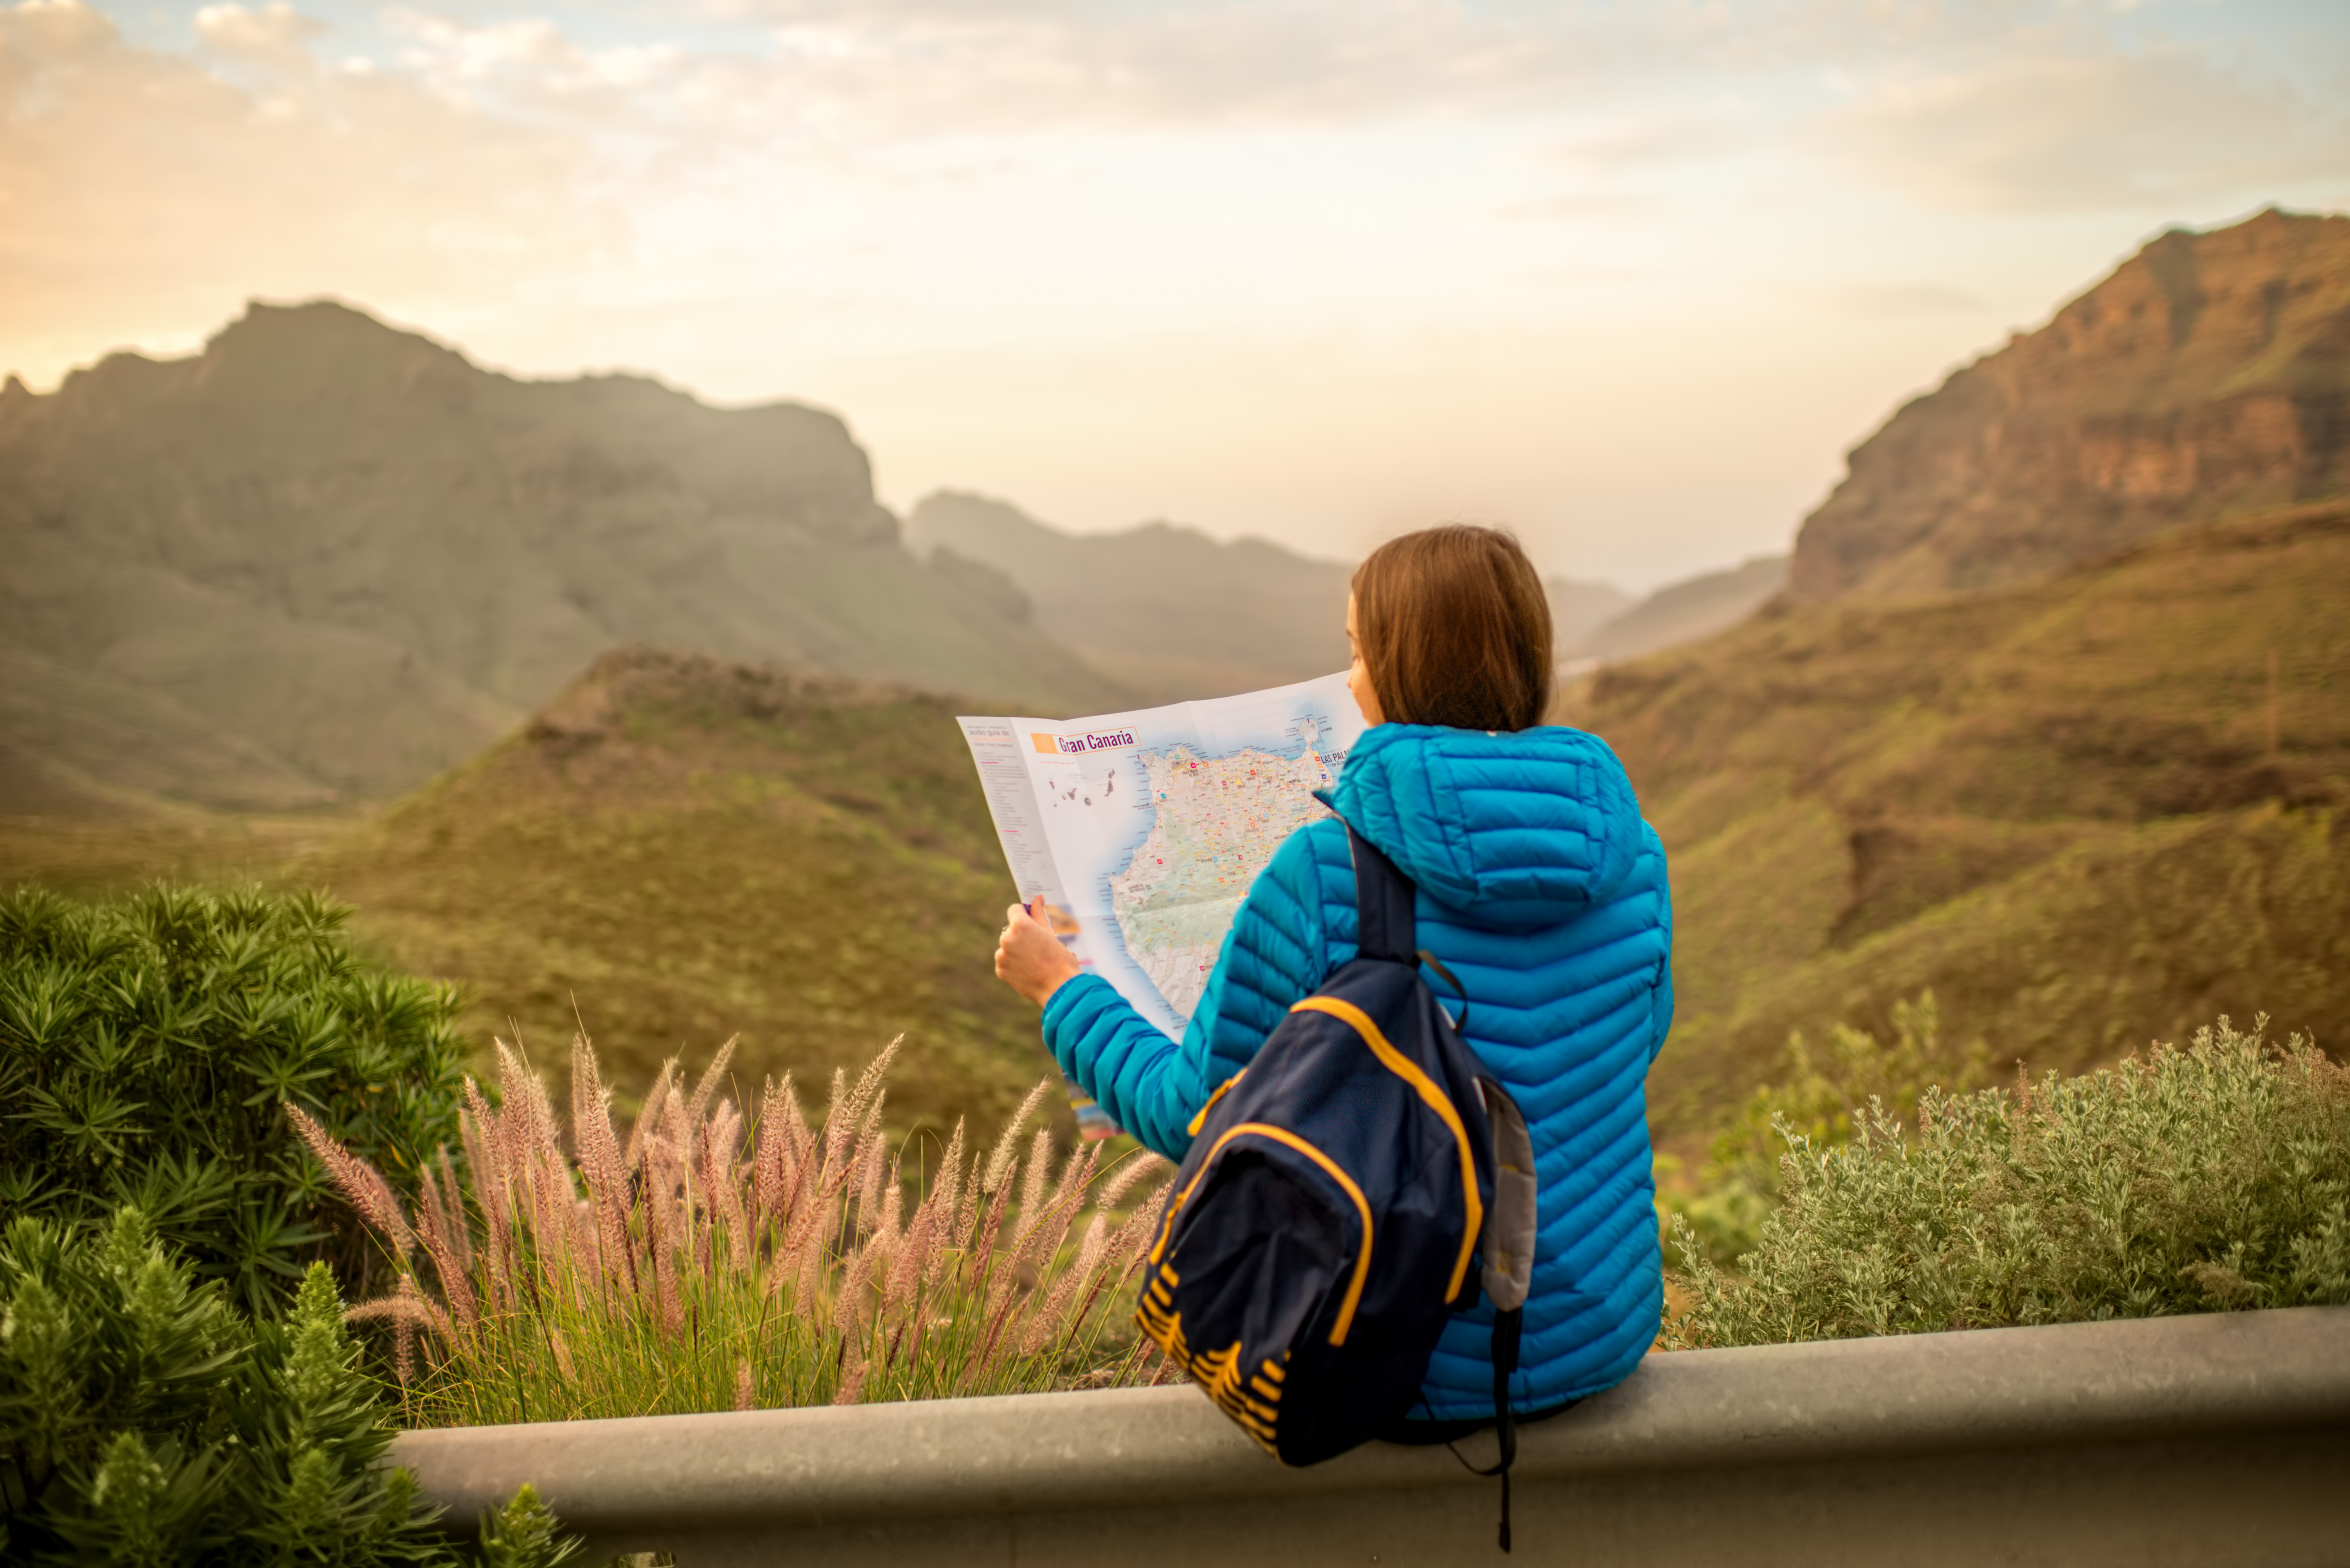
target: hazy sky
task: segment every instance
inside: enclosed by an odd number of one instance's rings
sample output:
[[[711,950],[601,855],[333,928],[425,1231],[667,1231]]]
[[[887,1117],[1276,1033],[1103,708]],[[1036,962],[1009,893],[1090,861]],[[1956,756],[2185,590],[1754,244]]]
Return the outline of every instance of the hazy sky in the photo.
[[[1095,530],[1161,516],[1344,556],[1399,525],[1451,515],[1513,523],[1548,568],[1639,587],[1784,546],[1857,441],[1899,401],[2049,311],[2163,227],[2223,223],[2265,205],[2350,208],[2350,3],[1950,4],[1894,0],[1533,5],[1503,0],[1260,0],[1249,5],[1050,0],[567,0],[560,4],[191,5],[0,0],[0,363],[41,389],[113,347],[186,352],[255,297],[341,296],[518,373],[641,368],[719,401],[798,398],[841,410],[873,457],[883,498],[901,509],[940,485],[999,493],[1060,524]]]

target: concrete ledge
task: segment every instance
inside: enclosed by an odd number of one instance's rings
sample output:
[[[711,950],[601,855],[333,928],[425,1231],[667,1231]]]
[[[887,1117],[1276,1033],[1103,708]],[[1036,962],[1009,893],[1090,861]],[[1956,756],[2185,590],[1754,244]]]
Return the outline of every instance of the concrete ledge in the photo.
[[[1627,1383],[1523,1434],[1517,1472],[1519,1556],[1597,1562],[2350,1562],[2344,1484],[2350,1480],[2350,1307],[2308,1309],[1652,1355]],[[433,1431],[404,1434],[394,1451],[435,1498],[468,1520],[528,1480],[600,1550],[671,1550],[681,1566],[774,1562],[1093,1562],[1147,1550],[1156,1563],[1492,1562],[1496,1486],[1468,1475],[1449,1451],[1375,1445],[1307,1471],[1282,1469],[1191,1389],[1180,1387]]]

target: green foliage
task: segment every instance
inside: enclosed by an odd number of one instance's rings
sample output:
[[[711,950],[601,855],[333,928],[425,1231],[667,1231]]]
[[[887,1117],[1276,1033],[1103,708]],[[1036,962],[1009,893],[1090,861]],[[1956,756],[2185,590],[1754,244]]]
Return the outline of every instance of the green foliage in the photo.
[[[330,1271],[312,1263],[286,1314],[254,1324],[165,1249],[136,1209],[123,1208],[103,1230],[17,1219],[0,1241],[0,1546],[10,1561],[142,1564],[457,1564],[408,1472],[382,1467],[392,1435],[379,1385],[361,1372]],[[562,1562],[567,1551],[535,1497],[515,1499],[493,1563],[536,1567]]]
[[[990,962],[1005,907],[1016,897],[949,698],[674,655],[626,649],[608,656],[546,717],[287,873],[359,905],[354,935],[399,971],[461,981],[473,1002],[463,1023],[473,1038],[567,1043],[584,1011],[605,1060],[639,1091],[685,1040],[740,1039],[736,1064],[748,1087],[789,1070],[818,1082],[837,1065],[855,1075],[874,1040],[906,1038],[890,1106],[899,1125],[943,1136],[959,1114],[995,1120],[1009,1113],[1047,1063],[1037,1042],[1035,1009],[996,981]]]
[[[567,1139],[543,1082],[502,1044],[501,1106],[470,1092],[463,1116],[467,1180],[448,1166],[426,1174],[412,1214],[402,1214],[370,1170],[294,1116],[348,1197],[404,1263],[393,1293],[352,1309],[352,1318],[390,1322],[408,1418],[415,1425],[473,1425],[1017,1393],[1152,1380],[1149,1344],[1109,1326],[1155,1228],[1164,1190],[1134,1206],[1131,1196],[1167,1165],[1147,1153],[1107,1162],[1103,1143],[1062,1152],[1046,1128],[1023,1137],[1059,1080],[1036,1085],[988,1153],[967,1152],[960,1123],[922,1181],[880,1126],[887,1049],[853,1082],[836,1071],[827,1116],[810,1127],[791,1081],[769,1082],[752,1127],[724,1095],[725,1050],[694,1085],[666,1067],[625,1142],[616,1135],[593,1053],[583,1039],[576,1051]]]
[[[1780,1198],[1783,1127],[1801,1135],[1814,1150],[1849,1143],[1866,1124],[1871,1106],[1898,1119],[1911,1117],[1929,1087],[1965,1093],[1989,1082],[1989,1052],[1981,1041],[1955,1048],[1942,1040],[1939,1008],[1930,990],[1918,998],[1895,1003],[1890,1042],[1845,1023],[1833,1024],[1819,1053],[1799,1031],[1787,1039],[1784,1083],[1756,1088],[1737,1121],[1716,1139],[1695,1196],[1676,1206],[1715,1263],[1723,1263],[1752,1249]]]
[[[304,1261],[328,1254],[359,1277],[369,1256],[362,1236],[323,1199],[324,1178],[286,1128],[280,1104],[302,1104],[347,1143],[403,1177],[413,1155],[452,1137],[462,1046],[453,1028],[456,1001],[445,988],[370,971],[355,960],[341,931],[348,910],[313,894],[209,893],[161,886],[119,903],[88,907],[30,888],[0,897],[0,1096],[16,1113],[0,1120],[0,1217],[38,1216],[70,1224],[98,1223],[120,1205],[136,1206],[161,1237],[184,1251],[201,1276],[224,1280],[247,1309],[265,1316],[303,1274]]]
[[[2088,1076],[2022,1078],[2014,1090],[1924,1091],[1910,1131],[1881,1103],[1871,1103],[1849,1144],[1822,1146],[1782,1116],[1775,1126],[1785,1146],[1780,1203],[1732,1277],[1715,1265],[1687,1220],[1674,1220],[1690,1306],[1671,1324],[1668,1339],[1681,1346],[1739,1345],[2350,1301],[2350,1074],[2299,1035],[2277,1048],[2221,1021],[2182,1051],[2166,1045]]]
[[[558,1535],[558,1522],[530,1484],[525,1483],[505,1508],[484,1517],[479,1550],[483,1568],[553,1568],[574,1560],[579,1552],[577,1541]]]
[[[2185,1040],[2201,1022],[2263,1008],[2292,1028],[2350,1016],[2350,503],[2175,530],[2159,542],[2035,586],[1959,596],[1784,606],[1709,642],[1609,666],[1571,693],[1569,721],[1603,736],[1623,759],[1672,864],[1676,1025],[1648,1086],[1654,1127],[1692,1163],[1756,1083],[1773,1079],[1787,1035],[1844,1020],[1886,1036],[1894,1002],[1932,988],[1950,1023],[1994,1042],[2003,1058],[2081,1073],[2157,1039]]]

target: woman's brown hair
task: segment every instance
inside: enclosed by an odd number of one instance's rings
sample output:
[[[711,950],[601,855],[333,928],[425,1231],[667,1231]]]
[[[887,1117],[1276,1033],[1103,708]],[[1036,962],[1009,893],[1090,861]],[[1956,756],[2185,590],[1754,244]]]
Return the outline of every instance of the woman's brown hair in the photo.
[[[1379,546],[1358,566],[1352,579],[1357,642],[1387,721],[1494,731],[1524,729],[1541,722],[1550,702],[1553,680],[1553,630],[1547,598],[1538,575],[1514,537],[1501,529],[1451,524],[1402,535]]]

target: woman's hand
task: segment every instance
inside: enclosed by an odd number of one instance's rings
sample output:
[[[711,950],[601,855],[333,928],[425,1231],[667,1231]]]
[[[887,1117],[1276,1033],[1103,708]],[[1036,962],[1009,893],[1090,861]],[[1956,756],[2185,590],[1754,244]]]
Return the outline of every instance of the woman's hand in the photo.
[[[999,940],[994,963],[996,975],[1021,995],[1042,1007],[1059,986],[1080,972],[1080,965],[1069,950],[1055,936],[1049,924],[1035,917],[1024,904],[1014,904],[1007,909],[1006,923]]]

